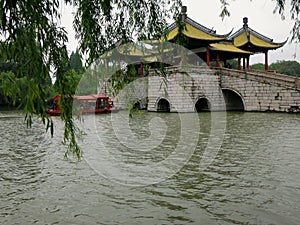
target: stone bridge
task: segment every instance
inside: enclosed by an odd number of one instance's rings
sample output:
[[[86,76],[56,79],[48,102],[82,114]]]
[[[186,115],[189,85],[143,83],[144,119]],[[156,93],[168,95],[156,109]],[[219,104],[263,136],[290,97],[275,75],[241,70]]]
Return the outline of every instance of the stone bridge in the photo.
[[[223,68],[213,68],[193,66],[189,67],[183,66],[178,67],[167,67],[163,73],[154,70],[150,71],[147,84],[148,102],[147,111],[185,112],[230,110],[247,111],[265,111],[288,112],[300,112],[300,78],[278,74],[274,72],[243,70],[235,70]]]

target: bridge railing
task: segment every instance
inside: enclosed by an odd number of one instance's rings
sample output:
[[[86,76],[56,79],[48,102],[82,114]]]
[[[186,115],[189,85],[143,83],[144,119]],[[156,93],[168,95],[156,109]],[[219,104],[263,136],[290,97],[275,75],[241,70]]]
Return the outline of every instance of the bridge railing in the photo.
[[[211,71],[213,73],[209,67],[205,66],[186,65],[185,65],[177,65],[173,66],[169,66],[164,68],[164,71],[169,74],[173,74],[177,72],[182,72],[180,73],[189,72],[206,71]],[[150,75],[156,74],[154,73],[155,69],[151,69],[150,71]],[[158,70],[157,70],[158,72],[160,71]]]
[[[280,74],[274,72],[255,70],[236,70],[224,68],[220,68],[214,67],[216,68],[211,68],[222,75],[223,74],[228,76],[244,78],[244,79],[253,80],[260,82],[272,84],[286,87],[295,89],[300,90],[300,78],[296,77]]]
[[[273,72],[258,70],[238,70],[225,68],[215,67],[189,65],[187,66],[172,66],[165,68],[167,74],[173,74],[177,72],[195,72],[216,73],[219,75],[225,75],[233,77],[238,77],[244,79],[246,79],[279,86],[296,89],[296,90],[300,90],[300,78],[286,75],[280,74]]]

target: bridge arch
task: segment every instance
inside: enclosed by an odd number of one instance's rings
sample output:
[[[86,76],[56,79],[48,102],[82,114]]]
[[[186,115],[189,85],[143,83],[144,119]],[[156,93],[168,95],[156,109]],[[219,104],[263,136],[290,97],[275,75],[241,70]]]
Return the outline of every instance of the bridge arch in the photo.
[[[133,108],[140,110],[142,110],[147,109],[148,99],[147,97],[144,97],[146,98],[136,99],[133,104]]]
[[[240,93],[232,89],[227,88],[223,88],[222,91],[224,98],[224,99],[226,106],[226,111],[245,111],[245,103],[243,98]]]
[[[200,97],[199,97],[195,103],[195,108],[196,112],[210,112],[211,110],[211,104],[209,100],[204,96]]]
[[[164,98],[159,98],[161,99],[158,99],[156,106],[157,104],[157,112],[170,112],[170,104],[168,100]]]

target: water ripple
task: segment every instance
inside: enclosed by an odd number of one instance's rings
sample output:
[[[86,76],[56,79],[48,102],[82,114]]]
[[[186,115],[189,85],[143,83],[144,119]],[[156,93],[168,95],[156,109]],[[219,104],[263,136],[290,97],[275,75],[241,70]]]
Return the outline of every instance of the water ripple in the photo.
[[[201,114],[201,126],[198,132],[199,136],[198,146],[189,162],[177,173],[163,182],[143,187],[134,188],[114,183],[94,172],[85,160],[77,163],[63,158],[65,147],[61,145],[63,123],[58,119],[54,119],[56,132],[54,138],[44,133],[44,127],[34,120],[33,129],[27,129],[19,112],[0,113],[0,135],[1,139],[0,164],[0,224],[296,224],[300,224],[299,212],[300,208],[300,179],[299,175],[300,167],[300,115],[259,113],[228,113],[227,129],[222,147],[211,165],[205,171],[199,171],[199,162],[209,139],[210,123],[209,114]],[[99,131],[107,145],[107,151],[118,153],[117,157],[128,163],[142,165],[159,161],[171,154],[177,141],[179,125],[176,121],[176,115],[172,115],[174,119],[167,131],[165,138],[161,144],[149,152],[131,150],[116,142],[114,132],[109,128]],[[89,143],[98,146],[100,141],[96,136],[100,134],[90,129],[90,133],[94,132],[94,136],[86,136],[82,144]],[[104,127],[108,124],[109,115],[95,117],[95,123]],[[131,129],[136,132],[137,128],[152,118],[144,114],[145,121],[133,121]],[[149,136],[149,127],[143,127],[140,134],[142,138]],[[169,114],[156,114],[164,119]]]

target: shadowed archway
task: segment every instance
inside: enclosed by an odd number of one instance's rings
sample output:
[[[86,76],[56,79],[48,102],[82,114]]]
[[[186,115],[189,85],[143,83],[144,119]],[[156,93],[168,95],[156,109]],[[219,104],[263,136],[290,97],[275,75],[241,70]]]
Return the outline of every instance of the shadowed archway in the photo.
[[[146,98],[148,97],[136,100],[136,102],[134,102],[133,107],[134,109],[143,110],[147,109],[148,102],[148,98]]]
[[[158,101],[157,106],[157,112],[170,112],[170,104],[168,100],[162,98]]]
[[[195,108],[197,112],[210,112],[211,110],[211,105],[207,98],[203,97],[202,97],[198,99],[195,105]]]
[[[243,100],[240,94],[235,91],[228,89],[222,89],[223,94],[226,106],[226,111],[245,111],[245,108]]]

